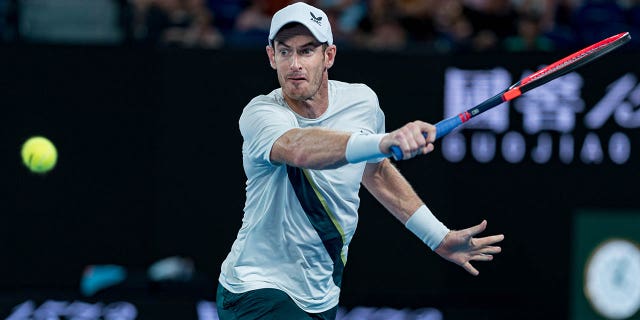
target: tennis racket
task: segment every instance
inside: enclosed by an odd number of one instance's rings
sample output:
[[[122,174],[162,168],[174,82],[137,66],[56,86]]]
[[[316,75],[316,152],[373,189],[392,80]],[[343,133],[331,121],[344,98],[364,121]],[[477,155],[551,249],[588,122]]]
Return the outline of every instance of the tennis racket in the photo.
[[[448,134],[462,124],[468,121],[472,118],[500,104],[514,99],[526,92],[547,83],[599,58],[604,55],[620,47],[631,39],[629,32],[624,32],[600,41],[572,54],[545,67],[522,79],[508,88],[483,102],[468,110],[459,114],[443,120],[435,124],[436,130],[436,139],[440,138]],[[403,151],[397,146],[392,146],[390,149],[395,160],[399,160],[403,159]],[[426,139],[426,133],[423,134]]]

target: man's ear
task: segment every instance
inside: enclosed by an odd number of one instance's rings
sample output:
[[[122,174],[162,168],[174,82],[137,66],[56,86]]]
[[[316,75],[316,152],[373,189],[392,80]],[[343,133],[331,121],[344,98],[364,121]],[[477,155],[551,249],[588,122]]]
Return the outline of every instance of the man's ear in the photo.
[[[329,45],[326,49],[324,53],[325,55],[325,68],[328,69],[332,67],[335,61],[335,57],[337,52],[337,47],[334,45]]]
[[[274,70],[276,70],[275,55],[275,53],[274,48],[268,45],[267,47],[266,45],[266,51],[269,59],[270,65]]]

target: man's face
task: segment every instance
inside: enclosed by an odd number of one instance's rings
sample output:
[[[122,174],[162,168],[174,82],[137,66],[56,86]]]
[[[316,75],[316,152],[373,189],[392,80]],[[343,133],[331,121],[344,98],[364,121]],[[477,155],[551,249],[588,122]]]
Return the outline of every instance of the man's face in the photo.
[[[326,51],[323,46],[312,35],[295,35],[281,42],[276,40],[273,47],[267,47],[267,51],[271,65],[277,72],[278,80],[286,96],[294,100],[303,101],[314,97],[322,85],[325,74],[324,73],[333,63],[333,59],[335,55],[335,46],[329,46]]]

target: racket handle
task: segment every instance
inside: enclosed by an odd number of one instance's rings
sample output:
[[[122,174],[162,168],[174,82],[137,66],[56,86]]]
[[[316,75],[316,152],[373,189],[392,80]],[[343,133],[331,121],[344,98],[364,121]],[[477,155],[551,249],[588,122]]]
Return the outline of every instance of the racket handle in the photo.
[[[458,115],[445,119],[435,124],[436,130],[436,139],[440,138],[448,134],[452,131],[457,127],[463,123],[461,118]],[[397,146],[391,146],[390,148],[392,155],[395,160],[403,160],[403,153],[401,149]],[[427,133],[423,133],[423,137],[427,138]]]
[[[442,138],[448,134],[463,123],[463,122],[460,116],[456,115],[447,119],[445,119],[435,124],[436,130],[436,139]]]

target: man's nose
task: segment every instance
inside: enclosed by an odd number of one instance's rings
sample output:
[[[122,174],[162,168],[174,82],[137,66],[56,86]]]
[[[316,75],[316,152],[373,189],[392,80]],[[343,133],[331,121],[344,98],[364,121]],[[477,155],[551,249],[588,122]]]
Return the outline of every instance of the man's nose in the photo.
[[[293,53],[291,57],[291,61],[290,68],[293,70],[300,70],[301,68],[301,66],[299,62],[299,58],[297,53]]]

